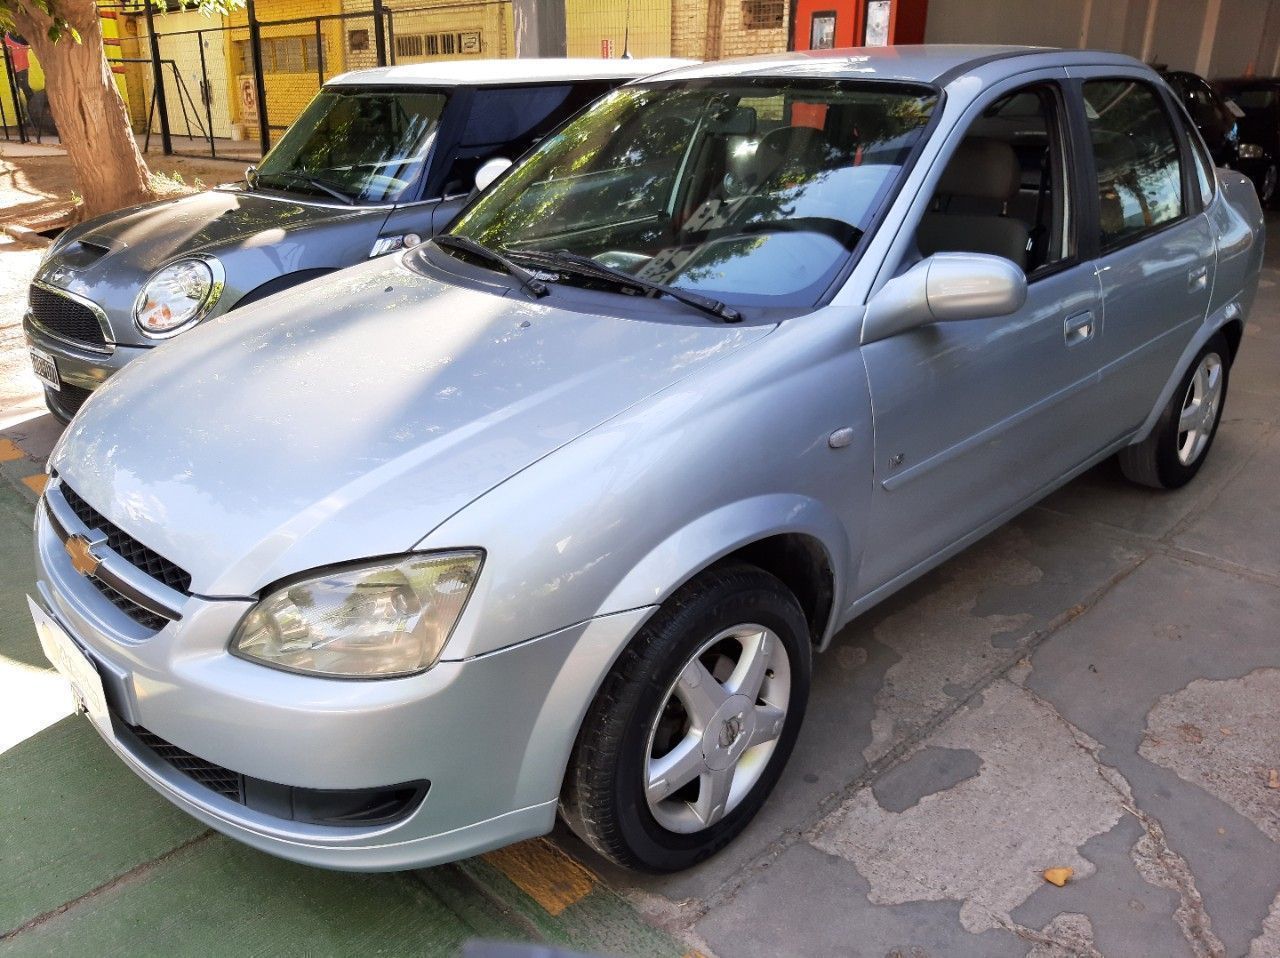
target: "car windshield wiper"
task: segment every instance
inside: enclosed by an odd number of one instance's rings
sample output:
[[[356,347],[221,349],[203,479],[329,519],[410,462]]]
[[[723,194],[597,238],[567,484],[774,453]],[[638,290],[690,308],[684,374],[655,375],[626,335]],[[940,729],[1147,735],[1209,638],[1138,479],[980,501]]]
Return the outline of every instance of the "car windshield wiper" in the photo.
[[[549,293],[548,286],[528,270],[503,255],[478,242],[463,236],[445,233],[437,235],[433,240],[436,245],[448,250],[458,250],[483,260],[516,278],[524,288],[539,299]]]
[[[521,250],[517,255],[536,265],[601,280],[619,286],[626,286],[658,295],[668,296],[684,304],[718,318],[727,323],[741,322],[742,316],[738,310],[716,299],[676,287],[645,279],[599,262],[591,258],[565,250],[549,251]]]
[[[339,200],[348,205],[355,205],[356,197],[327,181],[310,175],[291,171],[272,171],[264,173],[260,171],[255,171],[253,181],[254,185],[263,178],[277,177],[292,181],[305,183]]]

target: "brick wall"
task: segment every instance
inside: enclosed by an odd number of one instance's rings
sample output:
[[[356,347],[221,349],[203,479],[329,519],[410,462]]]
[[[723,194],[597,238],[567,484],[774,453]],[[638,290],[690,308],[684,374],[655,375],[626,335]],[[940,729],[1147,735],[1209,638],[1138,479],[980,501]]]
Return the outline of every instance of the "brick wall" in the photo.
[[[611,41],[613,58],[620,57],[626,47],[634,57],[671,56],[673,44],[672,0],[631,0],[630,4],[597,0],[565,0],[567,54],[571,57],[603,57],[603,41]]]
[[[719,58],[725,58],[786,51],[790,27],[788,0],[723,0],[723,10],[719,24]],[[708,55],[708,8],[715,5],[705,0],[671,0],[672,55],[705,59]]]

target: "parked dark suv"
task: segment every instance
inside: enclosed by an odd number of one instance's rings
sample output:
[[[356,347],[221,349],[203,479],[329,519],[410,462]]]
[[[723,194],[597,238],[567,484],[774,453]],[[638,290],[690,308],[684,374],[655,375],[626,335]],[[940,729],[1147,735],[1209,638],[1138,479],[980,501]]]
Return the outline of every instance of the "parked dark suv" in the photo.
[[[109,214],[67,230],[48,252],[31,287],[24,326],[35,371],[44,384],[47,405],[56,417],[68,422],[92,391],[132,359],[210,317],[347,266],[412,245],[442,230],[476,188],[483,188],[513,160],[582,107],[624,82],[689,62],[678,60],[597,60],[548,59],[411,65],[347,73],[328,82],[257,167],[248,169],[245,182]]]
[[[1274,206],[1277,196],[1277,187],[1280,183],[1280,78],[1250,78],[1219,79],[1215,84],[1221,94],[1242,112],[1238,122],[1239,134],[1239,169],[1251,178],[1264,206]]]

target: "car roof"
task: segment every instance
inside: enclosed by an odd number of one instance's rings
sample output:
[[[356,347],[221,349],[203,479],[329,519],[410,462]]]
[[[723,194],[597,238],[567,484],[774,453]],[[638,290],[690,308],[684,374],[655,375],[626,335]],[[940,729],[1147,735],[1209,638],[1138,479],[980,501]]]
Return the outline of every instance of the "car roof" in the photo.
[[[1089,65],[1145,67],[1140,61],[1124,55],[1103,51],[987,44],[925,44],[881,47],[862,47],[765,55],[697,64],[674,70],[662,79],[685,79],[760,76],[812,78],[883,79],[913,81],[944,85],[959,76],[988,63],[1018,58],[1027,60],[1020,68],[1083,66]]]
[[[439,61],[352,71],[334,77],[325,85],[402,85],[439,87],[492,85],[603,79],[630,80],[673,69],[696,64],[695,60],[671,58],[594,59],[590,58],[548,58],[544,59],[488,59],[465,61]]]

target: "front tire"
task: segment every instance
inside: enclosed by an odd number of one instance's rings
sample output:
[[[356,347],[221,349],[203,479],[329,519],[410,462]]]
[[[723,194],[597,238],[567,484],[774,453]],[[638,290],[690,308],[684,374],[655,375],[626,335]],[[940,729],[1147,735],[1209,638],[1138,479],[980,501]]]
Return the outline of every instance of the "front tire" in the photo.
[[[755,567],[737,564],[710,569],[669,597],[628,646],[606,678],[585,719],[569,767],[561,800],[561,816],[587,844],[619,865],[655,872],[677,871],[702,861],[729,843],[755,816],[778,780],[793,747],[807,703],[811,660],[809,630],[796,598],[777,578]]]
[[[1120,452],[1118,458],[1123,474],[1132,481],[1155,488],[1176,489],[1186,485],[1197,473],[1206,459],[1216,433],[1224,408],[1229,376],[1230,354],[1227,342],[1221,334],[1216,334],[1202,349],[1184,376],[1147,439]]]

